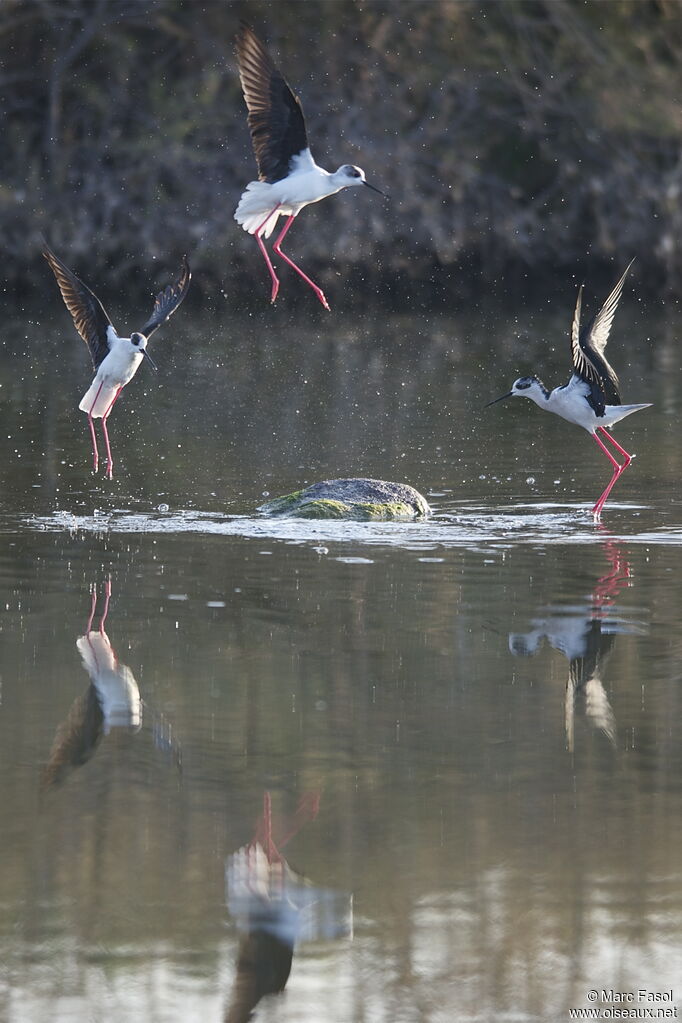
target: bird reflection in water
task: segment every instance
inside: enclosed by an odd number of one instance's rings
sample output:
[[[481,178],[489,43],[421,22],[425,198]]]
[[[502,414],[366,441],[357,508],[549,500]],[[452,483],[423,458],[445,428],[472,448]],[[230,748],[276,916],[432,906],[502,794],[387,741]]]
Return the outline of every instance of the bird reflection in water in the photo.
[[[43,774],[43,787],[47,788],[62,781],[69,771],[86,763],[93,755],[102,738],[114,730],[129,733],[138,732],[142,726],[142,713],[143,705],[137,683],[129,667],[120,663],[105,629],[111,597],[111,583],[108,579],[103,590],[104,599],[98,627],[93,629],[97,607],[97,587],[92,585],[90,610],[84,634],[75,641],[83,666],[90,676],[90,683],[85,693],[75,700],[66,718],[58,727],[47,764]],[[168,725],[153,715],[152,725],[155,745],[165,753],[171,753],[179,766],[179,755]]]
[[[241,1023],[251,1019],[253,1010],[265,995],[282,993],[289,978],[295,944],[302,941],[327,940],[350,936],[352,932],[352,897],[348,894],[318,887],[290,868],[280,851],[305,824],[316,817],[319,807],[319,793],[308,793],[302,797],[295,813],[286,826],[273,830],[270,792],[265,792],[263,810],[253,840],[227,858],[225,866],[226,900],[229,911],[242,935],[237,958],[235,977],[224,1019],[225,1023]]]
[[[592,729],[601,733],[613,747],[616,741],[616,721],[602,679],[603,668],[619,634],[641,633],[641,625],[619,616],[613,602],[622,589],[631,585],[632,574],[630,566],[616,540],[602,530],[604,537],[602,548],[610,568],[598,580],[589,598],[579,605],[548,607],[545,615],[532,621],[533,628],[528,633],[510,633],[509,650],[516,656],[535,656],[544,640],[569,660],[569,670],[565,699],[565,726],[568,751],[573,752],[574,746],[576,709],[582,713]]]

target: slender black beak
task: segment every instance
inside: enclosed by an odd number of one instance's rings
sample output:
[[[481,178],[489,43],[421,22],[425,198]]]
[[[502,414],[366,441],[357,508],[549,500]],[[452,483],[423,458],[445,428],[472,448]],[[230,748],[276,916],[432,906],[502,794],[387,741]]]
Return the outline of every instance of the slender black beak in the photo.
[[[143,355],[148,361],[153,369],[157,372],[157,367],[153,360],[147,351],[146,348],[142,348],[141,351]]]
[[[365,180],[363,183],[367,187],[376,192],[384,198],[387,199],[391,198],[371,184]]]
[[[498,398],[486,404],[484,407],[485,408],[489,407],[497,403],[512,397],[515,392],[511,391]]]

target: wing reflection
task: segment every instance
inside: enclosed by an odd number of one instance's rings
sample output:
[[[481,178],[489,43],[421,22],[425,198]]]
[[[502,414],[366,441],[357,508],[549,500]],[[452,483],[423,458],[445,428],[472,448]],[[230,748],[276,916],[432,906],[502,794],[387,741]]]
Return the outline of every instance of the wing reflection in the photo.
[[[235,979],[224,1018],[225,1023],[243,1023],[252,1018],[252,1011],[265,995],[282,993],[290,974],[294,947],[297,942],[341,938],[352,933],[352,897],[348,894],[318,887],[292,870],[279,851],[305,824],[316,816],[319,808],[319,795],[315,793],[304,794],[286,830],[275,839],[273,832],[270,792],[265,792],[263,813],[252,841],[227,858],[225,866],[226,898],[228,909],[242,934],[237,958]]]
[[[547,607],[545,615],[532,621],[533,628],[525,633],[510,633],[509,650],[516,656],[534,656],[545,641],[569,660],[569,676],[566,684],[565,719],[567,746],[572,753],[574,747],[576,711],[582,713],[591,728],[604,735],[611,745],[616,745],[616,721],[602,679],[603,670],[618,634],[640,633],[641,625],[618,615],[613,602],[623,588],[631,585],[632,574],[629,563],[614,538],[605,538],[602,547],[610,568],[598,580],[591,595],[580,605]]]
[[[108,580],[104,587],[104,601],[98,628],[93,628],[97,606],[97,588],[92,586],[90,611],[84,634],[77,639],[76,644],[83,666],[90,676],[90,683],[85,693],[74,701],[65,720],[58,726],[42,779],[43,788],[47,788],[62,781],[71,770],[83,765],[91,758],[102,738],[114,730],[135,733],[142,727],[142,701],[137,683],[129,667],[120,663],[105,629],[111,597],[111,584]],[[167,723],[152,714],[152,725],[155,745],[166,752],[171,751],[179,765],[179,757]]]

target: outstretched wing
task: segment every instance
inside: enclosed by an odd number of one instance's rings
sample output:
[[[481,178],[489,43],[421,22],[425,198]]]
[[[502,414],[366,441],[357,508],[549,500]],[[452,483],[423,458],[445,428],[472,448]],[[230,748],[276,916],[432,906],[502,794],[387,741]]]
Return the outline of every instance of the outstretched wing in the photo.
[[[72,316],[75,327],[88,346],[95,371],[100,365],[109,353],[108,328],[113,327],[110,319],[98,298],[55,254],[44,241],[43,246],[43,254],[53,271],[66,306]]]
[[[145,324],[141,331],[147,338],[172,315],[184,299],[188,291],[191,278],[191,271],[186,256],[184,256],[178,278],[174,284],[168,286],[156,296],[152,314]]]
[[[300,101],[292,92],[286,81],[271,59],[264,46],[247,23],[242,22],[236,38],[236,47],[240,78],[248,113],[248,121],[260,180],[273,183],[288,176],[292,159],[308,149],[308,145],[304,118]]]
[[[604,355],[617,306],[621,296],[625,280],[634,260],[632,260],[601,308],[585,330],[580,330],[580,321],[583,286],[579,291],[573,320],[571,338],[571,351],[574,373],[592,387],[592,398],[602,407],[607,404],[616,405],[621,403],[618,377]]]

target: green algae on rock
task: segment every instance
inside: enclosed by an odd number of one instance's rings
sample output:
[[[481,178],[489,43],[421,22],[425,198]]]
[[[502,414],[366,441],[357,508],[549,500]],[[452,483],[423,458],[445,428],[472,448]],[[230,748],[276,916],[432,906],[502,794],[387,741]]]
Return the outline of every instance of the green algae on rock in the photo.
[[[430,515],[430,508],[424,497],[410,485],[365,478],[352,478],[318,482],[306,488],[269,501],[259,507],[258,511],[268,515],[283,515],[303,518],[326,519],[340,519],[362,521],[401,521],[424,517]]]

